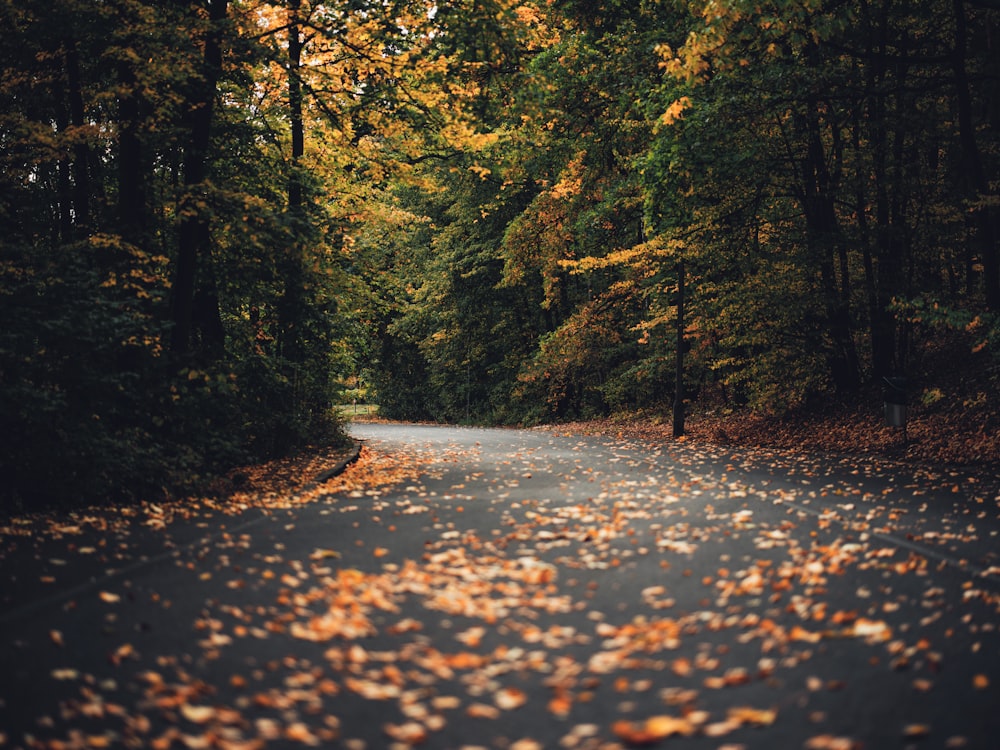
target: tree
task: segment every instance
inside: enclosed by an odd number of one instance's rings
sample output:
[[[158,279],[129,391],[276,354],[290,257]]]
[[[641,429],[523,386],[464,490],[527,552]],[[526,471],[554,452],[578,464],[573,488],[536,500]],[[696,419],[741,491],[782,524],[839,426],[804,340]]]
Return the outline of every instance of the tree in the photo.
[[[179,206],[178,250],[172,287],[172,347],[176,355],[189,355],[194,345],[192,335],[196,327],[202,337],[198,347],[212,359],[220,357],[224,336],[218,316],[218,304],[210,265],[211,235],[208,212],[209,198],[210,149],[218,84],[223,71],[223,33],[229,5],[228,0],[205,0],[204,8],[197,4],[189,8],[202,52],[202,59],[189,83],[190,91],[187,96],[189,141],[184,153],[183,176],[184,191]],[[202,271],[201,290],[198,286],[200,266]]]
[[[683,177],[699,212],[734,184],[746,184],[742,206],[725,201],[729,229],[715,236],[720,240],[735,239],[750,216],[754,240],[751,256],[770,264],[763,247],[802,248],[792,263],[811,276],[793,323],[798,332],[809,332],[825,353],[827,377],[837,390],[853,390],[862,373],[875,378],[906,368],[906,322],[895,315],[893,302],[941,284],[942,249],[957,241],[954,218],[962,209],[949,197],[956,181],[940,157],[961,134],[946,129],[956,78],[948,73],[953,66],[951,4],[931,2],[905,6],[888,3],[765,5],[731,2],[715,4],[709,12],[691,5],[693,31],[682,47],[661,49],[673,81],[662,88],[665,129],[653,157],[666,170]],[[688,135],[709,148],[729,148],[734,154],[677,149]],[[872,354],[864,367],[855,351],[861,336]],[[776,327],[771,350],[780,339],[801,334]],[[976,236],[989,246],[989,233],[980,226]],[[811,355],[804,348],[799,356],[805,364]],[[759,288],[772,294],[773,284]]]

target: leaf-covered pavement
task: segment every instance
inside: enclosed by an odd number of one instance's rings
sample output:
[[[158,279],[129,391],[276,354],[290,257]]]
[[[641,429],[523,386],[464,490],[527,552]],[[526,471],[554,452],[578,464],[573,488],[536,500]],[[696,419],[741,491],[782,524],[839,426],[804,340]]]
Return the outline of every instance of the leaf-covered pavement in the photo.
[[[355,465],[323,485],[179,508],[158,503],[128,512],[128,524],[106,510],[4,525],[4,551],[30,526],[39,581],[44,598],[22,593],[0,611],[4,642],[0,715],[1,747],[263,747],[604,748],[645,746],[724,748],[993,747],[1000,725],[1000,663],[997,487],[987,477],[844,459],[837,461],[535,431],[471,430],[380,425],[355,428],[367,443]],[[7,581],[17,552],[0,562]]]

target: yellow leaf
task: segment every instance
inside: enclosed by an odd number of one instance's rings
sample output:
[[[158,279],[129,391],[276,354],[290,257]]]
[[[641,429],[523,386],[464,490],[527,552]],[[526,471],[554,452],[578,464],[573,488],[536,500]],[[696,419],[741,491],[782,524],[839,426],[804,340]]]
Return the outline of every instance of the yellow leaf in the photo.
[[[196,724],[204,724],[212,720],[216,714],[215,708],[208,706],[183,704],[180,708],[181,715],[189,721]]]
[[[882,621],[877,621],[860,618],[854,624],[851,632],[856,637],[864,638],[878,642],[889,640],[891,638],[892,632],[888,625]]]
[[[500,717],[500,712],[496,707],[481,703],[474,703],[467,708],[466,713],[469,717],[475,718],[496,719]]]
[[[326,549],[317,549],[310,555],[310,559],[314,560],[337,559],[341,558],[341,553],[334,550]]]
[[[511,710],[523,706],[527,701],[527,694],[523,691],[517,688],[511,687],[507,687],[497,691],[494,697],[496,705],[501,709],[506,710]]]
[[[682,118],[683,112],[691,106],[691,101],[689,97],[684,96],[679,99],[671,103],[661,118],[662,123],[668,125],[673,124]]]
[[[755,726],[769,726],[775,722],[777,715],[777,711],[772,709],[757,709],[749,707],[735,707],[728,710],[728,718],[741,724],[747,724]]]

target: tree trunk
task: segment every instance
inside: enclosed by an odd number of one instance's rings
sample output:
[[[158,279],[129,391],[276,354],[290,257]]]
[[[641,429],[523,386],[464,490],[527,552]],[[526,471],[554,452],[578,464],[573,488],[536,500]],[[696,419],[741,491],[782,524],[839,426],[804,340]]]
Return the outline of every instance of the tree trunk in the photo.
[[[188,104],[190,109],[190,137],[184,160],[184,193],[179,206],[178,253],[172,292],[173,352],[181,356],[193,353],[194,346],[193,335],[197,323],[210,339],[201,342],[202,348],[213,354],[223,342],[211,340],[211,334],[222,329],[214,322],[219,316],[218,306],[210,310],[211,304],[200,305],[196,316],[195,299],[200,265],[210,261],[210,228],[205,204],[210,153],[210,143],[216,88],[222,70],[221,22],[226,18],[229,0],[208,0],[209,26],[204,42],[202,73]]]
[[[899,244],[895,240],[890,211],[888,106],[886,90],[888,73],[887,58],[889,22],[888,5],[883,5],[877,18],[869,14],[870,7],[865,3],[865,88],[867,107],[861,114],[865,122],[864,134],[860,123],[854,136],[860,162],[861,143],[865,141],[871,160],[870,175],[859,175],[856,190],[860,228],[871,240],[865,243],[864,258],[868,306],[872,375],[876,379],[896,373],[898,369],[896,358],[896,321],[889,307],[900,286],[902,261]],[[862,185],[872,182],[874,226],[870,228],[866,213],[869,202]]]
[[[64,157],[59,160],[57,167],[57,188],[59,223],[59,238],[62,243],[70,243],[73,239],[73,211],[72,206],[73,198],[70,160]],[[69,125],[66,113],[63,107],[59,106],[57,114],[57,129],[58,133],[64,133]]]
[[[144,172],[142,162],[142,151],[139,133],[141,127],[140,96],[135,72],[128,63],[122,62],[119,67],[119,81],[122,89],[118,101],[118,122],[119,130],[118,169],[119,185],[118,204],[119,224],[121,235],[125,241],[142,247],[146,226],[145,215],[146,208]]]
[[[289,19],[288,66],[289,117],[291,134],[291,169],[289,183],[288,205],[291,212],[296,213],[301,209],[303,200],[302,183],[300,171],[304,148],[303,97],[300,77],[302,49],[303,45],[301,35],[299,15],[301,0],[289,0],[288,9]]]
[[[684,363],[685,297],[685,267],[683,261],[677,263],[677,308],[675,352],[675,391],[674,395],[672,431],[674,437],[679,437],[683,435],[685,430],[684,393]]]
[[[89,232],[90,216],[90,200],[89,167],[91,155],[89,146],[79,138],[73,147],[72,179],[73,183],[73,218],[77,235],[84,236]],[[85,115],[78,52],[75,40],[66,39],[64,58],[66,70],[67,95],[69,107],[70,124],[75,127],[84,127]]]
[[[302,44],[299,13],[301,5],[300,0],[289,0],[287,5],[288,19],[288,109],[291,137],[291,151],[288,181],[288,211],[290,222],[290,238],[285,252],[283,273],[284,289],[279,311],[279,322],[281,353],[285,359],[293,363],[300,363],[304,357],[301,327],[301,312],[303,291],[301,234],[304,228],[303,223],[304,201],[301,171],[301,160],[304,154],[303,96],[300,76],[301,68]]]
[[[827,356],[831,377],[837,392],[854,392],[860,383],[860,369],[851,325],[850,298],[842,296],[842,291],[848,295],[850,286],[845,262],[842,271],[845,277],[838,286],[836,275],[837,248],[845,241],[836,214],[834,199],[834,184],[828,167],[823,143],[818,102],[811,100],[807,105],[804,127],[807,144],[802,173],[803,187],[803,212],[805,217],[807,241],[818,266],[828,332],[832,344]]]

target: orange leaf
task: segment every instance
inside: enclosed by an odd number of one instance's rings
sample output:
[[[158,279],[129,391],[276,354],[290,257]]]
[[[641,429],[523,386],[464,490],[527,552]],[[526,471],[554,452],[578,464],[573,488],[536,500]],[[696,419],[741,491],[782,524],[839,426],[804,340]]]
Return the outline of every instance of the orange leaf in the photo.
[[[507,687],[500,690],[495,694],[494,699],[497,706],[504,710],[512,710],[523,706],[527,701],[527,694],[523,691],[514,687]]]
[[[892,631],[885,622],[859,618],[854,624],[850,632],[855,636],[878,642],[889,640],[892,635]]]
[[[474,703],[467,708],[466,714],[472,718],[495,719],[499,718],[501,712],[496,707],[481,703]]]
[[[561,717],[567,716],[572,708],[572,701],[565,695],[557,695],[549,701],[548,706],[549,712]]]
[[[318,737],[312,733],[308,726],[302,722],[295,722],[286,727],[285,732],[285,738],[309,745],[318,745],[320,742]]]
[[[777,717],[777,711],[773,709],[759,709],[748,707],[736,707],[729,709],[727,715],[730,720],[739,722],[741,724],[747,724],[755,726],[769,726],[774,723]]]
[[[649,718],[642,722],[632,722],[625,720],[615,722],[612,726],[612,731],[616,736],[627,744],[634,746],[650,745],[674,735],[690,736],[697,731],[697,726],[687,719],[674,717],[667,715],[657,715]]]
[[[428,734],[426,728],[421,724],[415,721],[411,721],[400,725],[390,724],[384,725],[383,730],[387,736],[397,741],[412,745],[421,743],[426,741]]]
[[[792,627],[788,634],[789,640],[798,641],[802,641],[812,643],[816,643],[820,641],[822,637],[820,633],[808,631],[800,626],[797,625]]]
[[[109,660],[117,667],[124,659],[133,657],[138,659],[138,654],[132,645],[128,643],[122,645],[114,652],[109,656]]]
[[[205,724],[212,720],[216,714],[216,710],[209,706],[183,704],[180,707],[180,712],[185,719],[196,724]]]
[[[693,672],[693,668],[690,660],[684,657],[673,660],[671,667],[673,672],[679,676],[684,677],[690,676]]]

